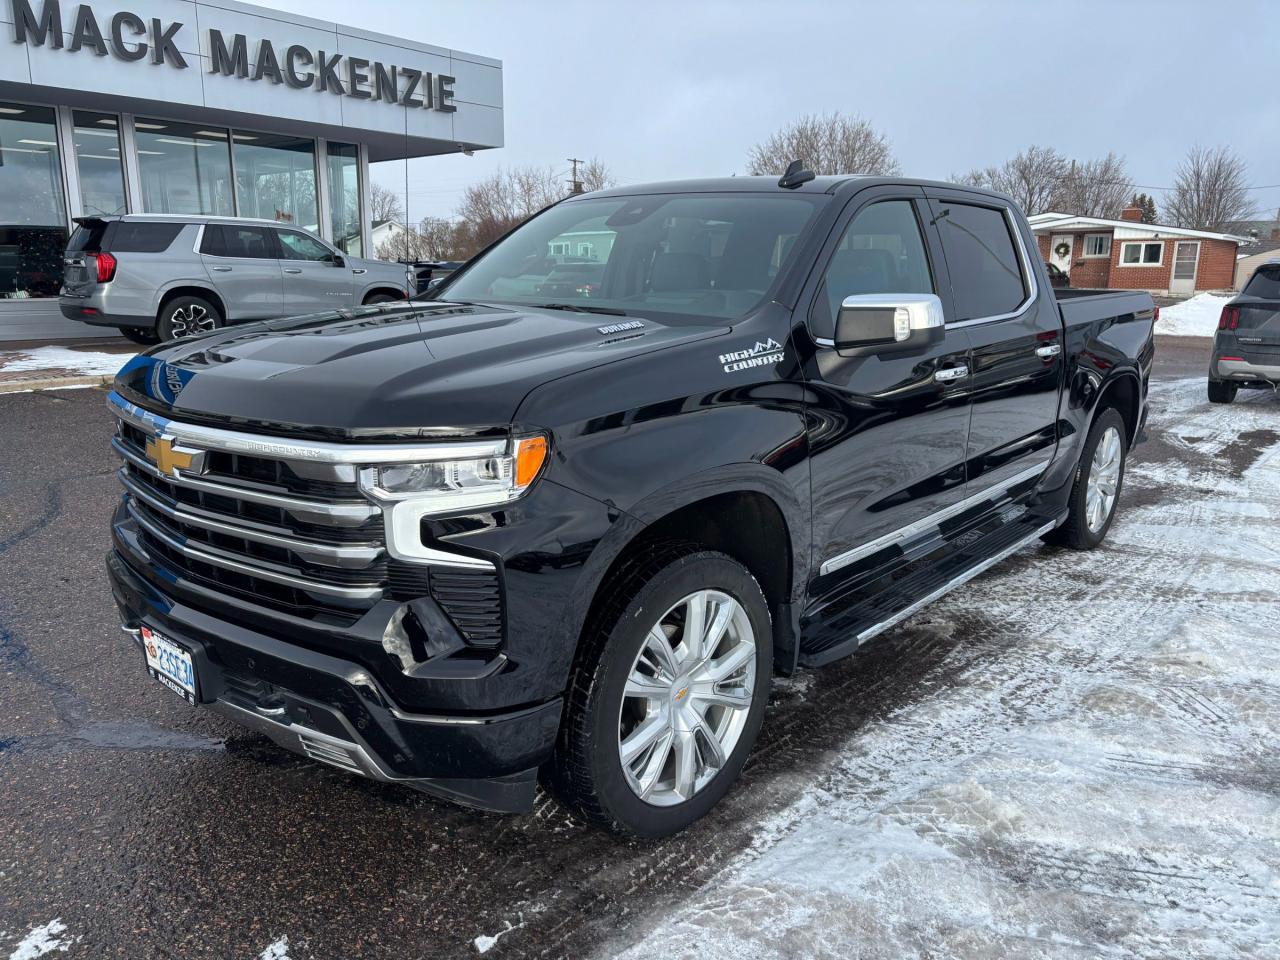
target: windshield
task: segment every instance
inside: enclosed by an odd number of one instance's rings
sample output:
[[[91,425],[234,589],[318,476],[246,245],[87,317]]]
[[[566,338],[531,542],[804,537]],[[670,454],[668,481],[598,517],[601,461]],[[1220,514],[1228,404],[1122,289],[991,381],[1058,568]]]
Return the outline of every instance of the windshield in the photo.
[[[827,196],[794,196],[682,194],[588,199],[563,203],[528,221],[434,295],[447,300],[559,306],[610,313],[654,313],[698,319],[739,317],[760,303],[791,256],[796,242]]]

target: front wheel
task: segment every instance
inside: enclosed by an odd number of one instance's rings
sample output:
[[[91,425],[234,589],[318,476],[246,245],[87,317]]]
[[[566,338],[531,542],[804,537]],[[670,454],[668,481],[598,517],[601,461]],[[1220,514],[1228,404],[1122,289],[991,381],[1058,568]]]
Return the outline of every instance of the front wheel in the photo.
[[[1122,486],[1127,449],[1126,428],[1123,417],[1113,408],[1108,408],[1097,416],[1087,436],[1071,491],[1067,520],[1044,539],[1078,550],[1093,550],[1102,543],[1112,523]]]
[[[742,565],[722,553],[670,545],[623,569],[604,613],[597,619],[570,691],[557,752],[551,767],[551,788],[591,821],[622,833],[657,838],[676,833],[708,812],[734,783],[759,732],[770,687],[772,646],[769,610],[758,583]]]
[[[1207,394],[1209,402],[1216,404],[1229,404],[1233,402],[1237,394],[1238,388],[1237,384],[1211,379],[1208,382]]]

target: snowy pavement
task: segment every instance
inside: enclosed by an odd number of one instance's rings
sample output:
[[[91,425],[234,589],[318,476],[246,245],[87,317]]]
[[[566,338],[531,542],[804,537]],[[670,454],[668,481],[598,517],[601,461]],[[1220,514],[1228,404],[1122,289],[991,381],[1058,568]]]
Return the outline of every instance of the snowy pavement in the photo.
[[[112,351],[60,346],[42,346],[25,349],[0,350],[0,392],[12,392],[31,386],[81,385],[104,382],[115,375],[119,369],[135,355],[136,350],[128,349]]]
[[[1086,555],[1037,546],[905,624],[953,645],[950,680],[901,710],[852,732],[827,769],[796,801],[759,824],[753,845],[653,927],[636,929],[601,955],[642,958],[904,957],[1274,957],[1280,954],[1280,423],[1280,400],[1257,393],[1227,408],[1205,403],[1203,377],[1155,386],[1152,442],[1132,462],[1120,516],[1104,549]]]

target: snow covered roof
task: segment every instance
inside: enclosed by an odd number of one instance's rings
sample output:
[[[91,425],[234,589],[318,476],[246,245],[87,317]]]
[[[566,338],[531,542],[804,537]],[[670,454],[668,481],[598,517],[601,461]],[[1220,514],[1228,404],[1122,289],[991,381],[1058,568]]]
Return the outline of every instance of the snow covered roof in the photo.
[[[1051,213],[1044,213],[1028,218],[1034,232],[1085,230],[1094,228],[1106,230],[1120,229],[1157,237],[1165,235],[1231,241],[1238,243],[1249,243],[1251,238],[1230,234],[1176,227],[1159,224],[1147,224],[1136,221],[1116,220]]]

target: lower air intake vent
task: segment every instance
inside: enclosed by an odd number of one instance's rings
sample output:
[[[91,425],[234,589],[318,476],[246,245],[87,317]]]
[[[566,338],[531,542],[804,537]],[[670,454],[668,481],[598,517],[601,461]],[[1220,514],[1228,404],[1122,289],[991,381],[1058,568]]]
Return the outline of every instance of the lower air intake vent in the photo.
[[[447,573],[433,570],[429,577],[430,594],[470,645],[480,647],[496,647],[502,642],[503,614],[501,590],[497,574],[492,572],[469,572]]]

